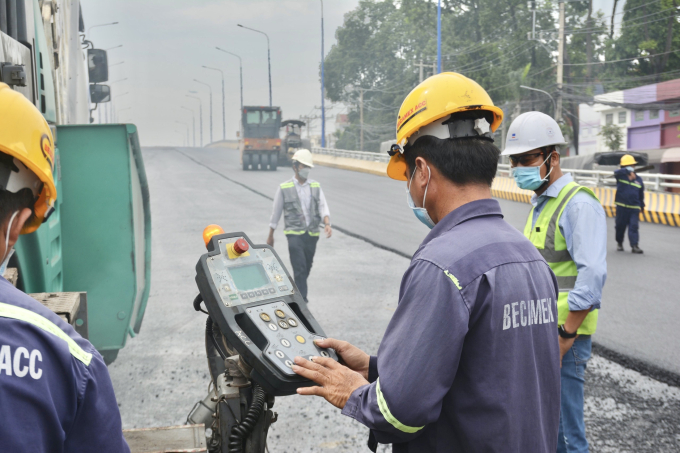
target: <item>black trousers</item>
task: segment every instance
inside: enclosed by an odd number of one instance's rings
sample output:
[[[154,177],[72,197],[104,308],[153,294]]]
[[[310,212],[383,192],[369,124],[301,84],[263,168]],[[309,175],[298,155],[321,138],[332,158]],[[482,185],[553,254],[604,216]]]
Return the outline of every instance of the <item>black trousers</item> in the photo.
[[[294,280],[301,294],[306,300],[308,291],[307,280],[311,270],[314,256],[319,236],[310,236],[306,231],[303,235],[286,235],[288,242],[289,255],[293,270]]]

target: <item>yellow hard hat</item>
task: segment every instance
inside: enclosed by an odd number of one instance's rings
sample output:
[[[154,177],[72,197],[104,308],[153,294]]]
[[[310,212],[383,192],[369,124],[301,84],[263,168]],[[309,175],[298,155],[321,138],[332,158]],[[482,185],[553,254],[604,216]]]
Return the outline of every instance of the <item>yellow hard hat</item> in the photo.
[[[620,161],[620,166],[622,167],[635,165],[638,163],[637,162],[633,156],[628,154],[624,154],[626,155],[623,155]]]
[[[53,137],[49,125],[36,107],[20,93],[13,90],[6,84],[0,82],[0,153],[11,157],[9,172],[4,172],[6,177],[0,180],[0,189],[15,192],[25,188],[32,189],[35,199],[33,219],[24,225],[21,234],[27,234],[36,230],[50,214],[53,209],[57,194],[53,175],[55,154]]]
[[[501,123],[503,118],[503,113],[501,109],[495,106],[486,91],[474,81],[460,74],[451,72],[445,72],[433,76],[420,83],[407,95],[400,108],[396,126],[397,144],[402,152],[391,152],[392,156],[387,168],[387,175],[393,179],[407,180],[406,175],[408,168],[403,155],[403,148],[411,137],[421,129],[437,120],[458,112],[490,112],[492,119],[491,123],[486,122],[486,127],[493,133]]]
[[[315,167],[313,166],[313,160],[311,152],[307,149],[302,148],[296,151],[293,156],[291,161],[296,161],[305,165],[311,168]]]

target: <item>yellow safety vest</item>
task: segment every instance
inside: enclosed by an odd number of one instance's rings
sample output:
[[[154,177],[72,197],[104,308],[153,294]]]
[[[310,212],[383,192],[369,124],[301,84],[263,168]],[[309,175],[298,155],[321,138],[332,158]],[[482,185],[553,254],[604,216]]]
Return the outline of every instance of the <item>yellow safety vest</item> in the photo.
[[[524,229],[524,234],[536,247],[556,275],[559,289],[559,293],[557,305],[558,311],[558,325],[562,325],[565,321],[569,312],[568,299],[568,294],[574,287],[578,273],[577,267],[567,249],[567,243],[559,228],[559,220],[569,200],[579,191],[584,191],[597,199],[593,191],[572,181],[562,189],[557,197],[547,201],[532,229],[533,212],[535,208],[531,210]],[[599,310],[593,310],[587,316],[577,331],[578,335],[592,335],[596,330]]]

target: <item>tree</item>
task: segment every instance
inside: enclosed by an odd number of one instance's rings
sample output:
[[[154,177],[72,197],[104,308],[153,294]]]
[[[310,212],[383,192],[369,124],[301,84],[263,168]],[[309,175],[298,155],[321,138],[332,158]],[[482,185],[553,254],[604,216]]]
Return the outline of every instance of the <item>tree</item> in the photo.
[[[610,124],[602,127],[598,134],[603,138],[605,142],[605,146],[611,151],[619,151],[622,145],[623,141],[623,132],[621,128],[614,124]]]

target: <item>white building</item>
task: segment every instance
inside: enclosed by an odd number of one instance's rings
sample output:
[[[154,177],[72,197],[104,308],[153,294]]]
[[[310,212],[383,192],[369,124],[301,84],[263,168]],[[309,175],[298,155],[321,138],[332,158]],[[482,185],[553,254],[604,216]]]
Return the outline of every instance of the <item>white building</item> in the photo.
[[[579,105],[579,120],[580,124],[579,145],[579,155],[593,154],[597,152],[608,152],[609,150],[606,146],[603,138],[599,134],[602,126],[613,124],[622,129],[623,141],[621,145],[622,150],[627,149],[627,143],[628,129],[631,124],[631,111],[625,108],[596,103],[594,105],[582,104]],[[619,103],[624,103],[624,91],[616,91],[610,93],[594,96],[595,100]]]

